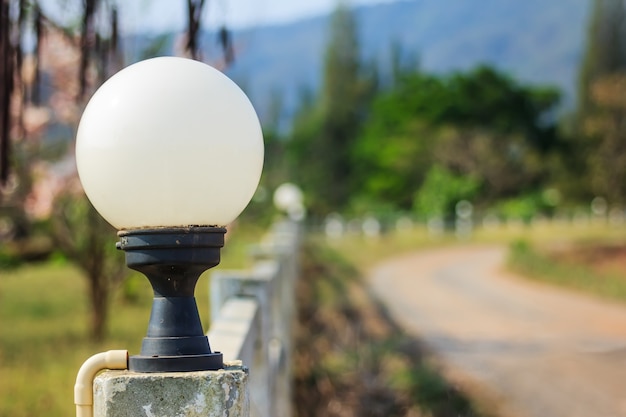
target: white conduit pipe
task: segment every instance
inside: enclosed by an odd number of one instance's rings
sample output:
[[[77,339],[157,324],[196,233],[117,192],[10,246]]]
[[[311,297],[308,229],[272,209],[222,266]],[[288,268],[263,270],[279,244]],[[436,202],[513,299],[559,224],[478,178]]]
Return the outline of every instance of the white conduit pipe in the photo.
[[[93,417],[93,382],[98,372],[109,369],[128,369],[128,350],[111,350],[94,355],[84,362],[78,372],[74,389],[74,400],[76,407],[76,417]]]

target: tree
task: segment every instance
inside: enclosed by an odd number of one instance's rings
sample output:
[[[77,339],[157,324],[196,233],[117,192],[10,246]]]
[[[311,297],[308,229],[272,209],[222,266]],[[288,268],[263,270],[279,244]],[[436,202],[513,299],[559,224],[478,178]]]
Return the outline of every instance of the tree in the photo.
[[[556,130],[546,117],[558,101],[559,95],[555,89],[522,86],[492,68],[480,67],[469,72],[440,77],[419,72],[403,74],[392,89],[377,96],[373,103],[369,118],[353,151],[355,160],[359,161],[360,195],[372,201],[390,201],[399,209],[410,209],[432,166],[438,166],[454,177],[469,177],[480,186],[475,188],[475,196],[485,203],[520,193],[536,186],[549,174],[541,162],[558,144]]]
[[[452,213],[458,201],[472,199],[479,187],[479,182],[471,176],[461,176],[455,175],[445,168],[439,165],[433,165],[428,172],[421,187],[415,196],[414,206],[417,213],[427,218],[438,217],[442,218]]]
[[[580,69],[578,99],[578,112],[579,120],[583,120],[585,116],[594,106],[591,96],[591,87],[596,80],[605,76],[626,70],[626,6],[622,0],[594,0],[592,12],[588,28],[586,48],[582,64]]]
[[[118,287],[127,274],[123,253],[117,251],[114,244],[115,230],[96,211],[81,191],[74,193],[64,192],[56,198],[52,219],[53,236],[56,246],[74,263],[82,269],[88,282],[88,294],[91,306],[91,323],[89,327],[92,339],[101,340],[105,337],[111,295],[114,289]]]
[[[9,136],[12,112],[11,99],[13,95],[14,85],[16,45],[11,40],[11,30],[13,25],[10,15],[10,2],[7,0],[3,0],[0,4],[0,109],[2,109],[0,113],[0,185],[4,185],[8,179],[9,153]]]
[[[108,305],[111,291],[121,279],[125,270],[119,254],[114,249],[114,231],[96,212],[76,185],[76,172],[57,175],[45,168],[60,161],[46,161],[42,151],[44,147],[45,127],[50,120],[73,127],[78,123],[80,112],[90,94],[113,73],[123,66],[118,27],[118,14],[115,2],[99,0],[83,0],[78,23],[60,24],[43,13],[38,0],[0,0],[0,185],[10,185],[0,189],[0,202],[19,208],[16,212],[10,212],[19,230],[27,229],[29,206],[46,206],[54,212],[50,218],[52,239],[56,242],[56,247],[82,269],[88,282],[88,291],[92,309],[91,330],[93,339],[101,339],[105,336]],[[187,0],[188,13],[187,54],[199,57],[198,37],[204,0]],[[63,48],[63,54],[47,53],[47,75],[54,86],[53,100],[38,93],[41,57],[49,46]],[[219,38],[228,64],[233,59],[229,32],[223,27]],[[49,116],[41,126],[33,126],[30,116],[38,112],[45,113]],[[72,160],[73,147],[68,146],[67,152],[60,153],[66,158],[58,166]],[[33,52],[24,48],[33,43],[28,37],[35,33],[35,43]],[[51,193],[55,195],[54,201],[48,198]],[[66,144],[72,145],[71,139],[67,138]],[[30,72],[32,77],[23,76]]]
[[[352,11],[345,4],[340,4],[333,14],[331,20],[329,41],[325,54],[323,83],[320,96],[310,105],[303,104],[295,120],[290,148],[294,177],[309,195],[309,207],[314,213],[325,214],[345,207],[350,198],[354,187],[353,178],[354,167],[351,160],[351,149],[356,139],[366,111],[370,95],[374,88],[373,74],[366,74],[366,68],[361,64],[356,19]]]
[[[613,204],[626,204],[626,72],[597,78],[590,87],[590,105],[594,110],[584,118],[584,132],[595,145],[594,152],[589,155],[589,167],[592,189],[596,195],[604,196]]]
[[[589,24],[586,49],[579,76],[578,105],[576,113],[575,134],[570,142],[571,150],[568,166],[570,176],[588,178],[587,182],[576,181],[576,186],[585,190],[589,195],[600,195],[608,198],[611,203],[626,204],[626,188],[623,184],[626,179],[625,165],[626,137],[624,131],[626,116],[626,107],[621,96],[626,93],[624,81],[626,77],[626,4],[620,0],[595,0],[593,11]]]
[[[13,146],[13,157],[9,159],[6,144],[4,170],[12,166],[11,178],[17,185],[11,193],[4,192],[5,203],[12,200],[21,206],[23,214],[30,214],[33,218],[49,216],[52,209],[50,233],[56,247],[83,270],[87,279],[92,313],[91,337],[95,339],[103,339],[105,332],[109,295],[113,283],[120,280],[123,274],[110,268],[114,235],[89,205],[83,193],[67,191],[77,189],[75,172],[59,168],[68,166],[70,150],[58,153],[54,159],[46,161],[48,144],[45,138],[46,127],[52,121],[58,124],[76,125],[79,118],[79,109],[84,105],[87,95],[121,65],[121,56],[118,50],[117,12],[115,6],[103,7],[100,0],[84,0],[79,28],[67,27],[53,21],[42,12],[37,1],[20,0],[16,1],[2,0],[3,11],[15,6],[20,13],[9,15],[2,25],[7,24],[11,34],[7,41],[10,47],[1,58],[3,66],[12,68],[12,73],[4,72],[3,76],[12,79],[11,89],[2,89],[0,96],[11,104],[5,109],[13,117],[3,124],[4,142]],[[44,69],[51,85],[56,89],[53,98],[39,94],[40,74]],[[30,30],[36,34],[35,54],[24,48]],[[65,48],[64,54],[52,54],[46,49],[52,46]],[[45,116],[39,125],[33,125],[32,115],[39,113]],[[57,166],[56,171],[65,171],[60,176],[48,167]],[[47,63],[45,68],[40,66],[45,54]],[[107,28],[95,22],[108,22]],[[73,143],[68,136],[65,145]],[[34,73],[29,77],[24,77],[29,72]]]

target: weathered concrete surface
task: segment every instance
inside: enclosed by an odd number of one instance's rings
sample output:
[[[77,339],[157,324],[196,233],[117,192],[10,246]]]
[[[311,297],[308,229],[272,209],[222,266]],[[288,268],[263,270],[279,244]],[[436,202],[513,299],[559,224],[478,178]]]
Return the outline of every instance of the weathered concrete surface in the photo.
[[[168,373],[135,373],[127,371],[108,371],[97,376],[94,383],[94,417],[200,417],[248,417],[250,412],[248,389],[248,371],[238,363],[228,364],[225,370],[213,371]]]
[[[394,318],[409,332],[421,339],[431,348],[449,376],[477,391],[499,400],[504,414],[531,417],[626,417],[626,310],[624,306],[570,291],[522,279],[504,271],[502,267],[506,252],[504,248],[490,247],[457,247],[410,254],[386,261],[373,270],[370,279],[372,289],[386,305]]]

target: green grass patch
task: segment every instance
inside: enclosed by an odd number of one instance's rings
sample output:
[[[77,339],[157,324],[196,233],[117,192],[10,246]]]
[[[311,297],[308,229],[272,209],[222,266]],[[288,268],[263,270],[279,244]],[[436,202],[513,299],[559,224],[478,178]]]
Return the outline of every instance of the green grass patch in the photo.
[[[544,282],[586,292],[626,303],[626,280],[623,274],[616,272],[601,272],[583,263],[556,259],[554,255],[550,255],[547,251],[538,249],[538,247],[524,240],[519,240],[512,243],[509,248],[508,266],[514,271],[526,277]],[[589,241],[585,245],[590,246]]]
[[[495,227],[484,228],[477,224],[470,236],[463,238],[457,238],[451,230],[441,235],[431,235],[423,225],[417,225],[410,230],[386,233],[377,238],[367,238],[360,235],[347,235],[339,239],[327,239],[321,235],[317,237],[319,241],[324,242],[344,256],[361,271],[366,271],[370,267],[387,258],[418,250],[459,245],[477,244],[482,245],[510,245],[518,241],[525,241],[532,245],[540,245],[546,247],[569,245],[575,242],[591,246],[604,245],[626,245],[626,225],[614,226],[607,223],[590,223],[578,225],[570,222],[558,222],[554,221],[534,224],[501,224]]]

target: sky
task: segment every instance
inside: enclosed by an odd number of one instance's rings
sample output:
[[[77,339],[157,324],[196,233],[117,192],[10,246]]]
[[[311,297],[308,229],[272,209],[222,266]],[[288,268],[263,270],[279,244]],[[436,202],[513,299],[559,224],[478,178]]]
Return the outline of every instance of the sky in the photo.
[[[206,27],[218,27],[225,25],[232,29],[247,27],[286,23],[328,13],[337,5],[338,0],[206,0],[206,4],[202,23]],[[122,28],[125,33],[171,30],[182,30],[186,23],[186,0],[133,0],[131,1],[118,1]],[[347,4],[358,5],[392,2],[396,0],[347,0]]]

